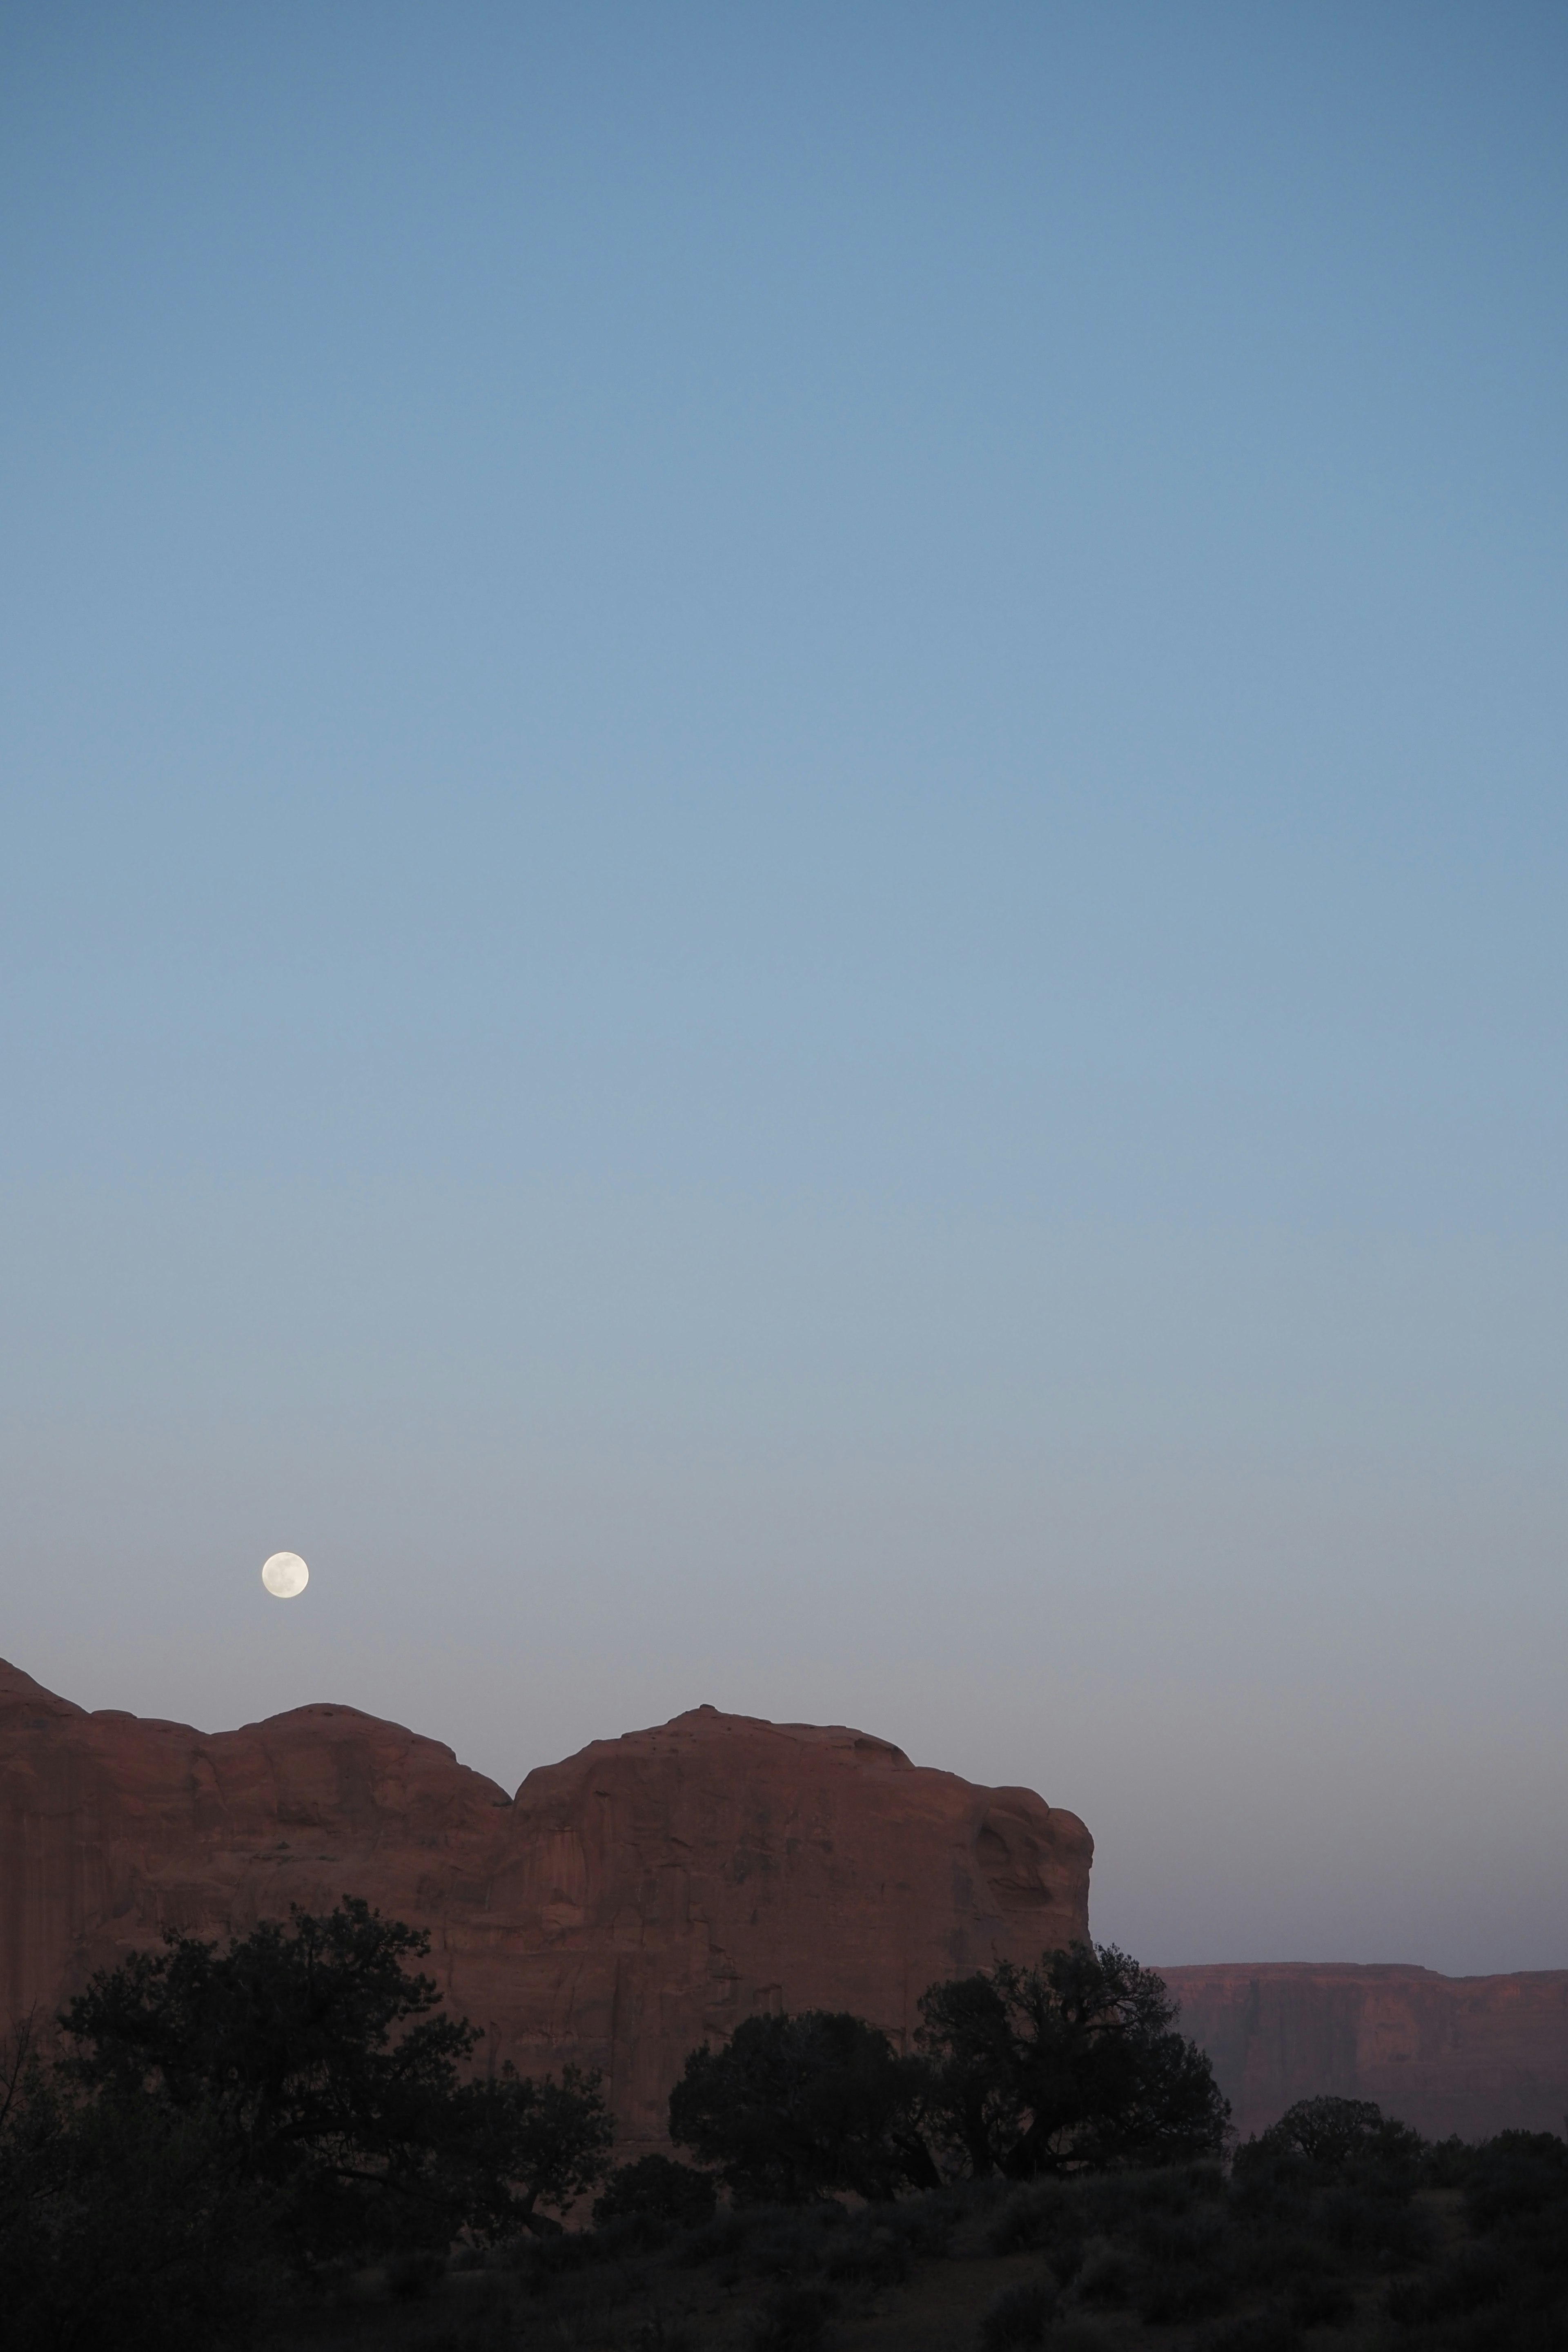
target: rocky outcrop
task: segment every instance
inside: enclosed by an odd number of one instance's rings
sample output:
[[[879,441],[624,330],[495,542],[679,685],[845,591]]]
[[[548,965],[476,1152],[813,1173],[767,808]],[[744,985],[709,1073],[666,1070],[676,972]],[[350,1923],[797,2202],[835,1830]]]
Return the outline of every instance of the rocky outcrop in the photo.
[[[1371,2100],[1430,2136],[1478,2138],[1511,2126],[1563,2133],[1568,2117],[1568,1969],[1451,1979],[1415,1966],[1281,1965],[1175,1967],[1160,1970],[1182,2005],[1181,2028],[1208,2052],[1242,2136],[1267,2126],[1297,2099],[1326,2093]]]
[[[571,2060],[602,2068],[627,2138],[658,2138],[668,2089],[688,2051],[759,2009],[851,2009],[906,2041],[926,1985],[1004,1954],[1025,1960],[1086,1930],[1091,1840],[1080,1821],[1022,1789],[987,1790],[913,1764],[895,1747],[848,1729],[772,1724],[701,1708],[531,1773],[513,1799],[433,1741],[343,1706],[312,1706],[219,1736],[110,1711],[89,1714],[0,1665],[0,2009],[49,2015],[91,1972],[174,1926],[209,1937],[353,1894],[432,1931],[431,1967],[453,2007],[485,2027],[484,2056],[533,2072]]]
[[[354,1894],[432,1930],[431,1967],[455,2008],[486,2028],[483,2055],[536,2071],[571,2060],[603,2068],[626,2137],[659,2137],[668,2090],[689,2050],[759,2009],[848,2008],[908,2041],[921,1991],[939,1978],[1085,1936],[1091,1842],[1080,1821],[1021,1789],[987,1790],[911,1764],[895,1747],[848,1729],[775,1725],[702,1708],[531,1773],[512,1799],[436,1742],[344,1706],[312,1706],[219,1736],[110,1711],[89,1714],[0,1664],[0,2018],[52,2013],[90,1972],[175,1926],[211,1937]],[[1209,2052],[1243,2134],[1273,2121],[1294,2099],[1327,2091],[1368,2098],[1430,2133],[1479,2137],[1512,2125],[1562,2130],[1568,2113],[1568,1970],[1452,1979],[1419,1968],[1271,1964],[1163,1969],[1182,2007],[1182,2026]]]

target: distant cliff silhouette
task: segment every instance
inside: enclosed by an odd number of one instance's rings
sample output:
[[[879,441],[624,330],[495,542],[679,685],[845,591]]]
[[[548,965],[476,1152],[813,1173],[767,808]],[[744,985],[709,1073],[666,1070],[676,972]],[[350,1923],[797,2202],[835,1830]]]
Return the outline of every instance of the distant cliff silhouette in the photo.
[[[1511,2126],[1563,2133],[1568,2112],[1568,1969],[1451,1979],[1413,1965],[1276,1964],[1163,1968],[1160,1972],[1182,2004],[1182,2028],[1207,2050],[1241,2134],[1266,2127],[1297,2099],[1325,2093],[1371,2100],[1429,2136],[1479,2138]]]

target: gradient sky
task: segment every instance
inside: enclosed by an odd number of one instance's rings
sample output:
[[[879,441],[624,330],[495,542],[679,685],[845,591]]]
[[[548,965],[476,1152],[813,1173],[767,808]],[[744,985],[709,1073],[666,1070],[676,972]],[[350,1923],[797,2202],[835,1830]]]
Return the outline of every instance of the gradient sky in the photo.
[[[1565,1180],[1568,15],[1546,5],[0,5],[1,1396],[0,1651],[76,1700],[223,1726],[326,1697],[411,1721],[499,1779],[691,1705],[863,1726],[978,1780],[1035,1785],[1096,1832],[1095,1928],[1149,1959],[1404,1958],[1457,1969],[1568,1965],[1568,1183]],[[258,1569],[284,1546],[312,1564],[304,1599],[268,1601]]]

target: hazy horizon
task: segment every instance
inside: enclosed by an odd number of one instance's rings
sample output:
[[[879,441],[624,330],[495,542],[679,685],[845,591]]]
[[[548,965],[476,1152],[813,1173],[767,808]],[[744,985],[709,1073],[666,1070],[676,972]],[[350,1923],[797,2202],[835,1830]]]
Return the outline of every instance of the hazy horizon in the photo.
[[[4,853],[0,859],[0,1653],[66,1698],[223,1728],[324,1698],[409,1723],[499,1780],[690,1706],[868,1728],[928,1763],[1070,1806],[1095,1834],[1094,1928],[1149,1959],[1402,1959],[1458,1972],[1568,1965],[1565,971],[1565,19],[1546,6],[758,6],[0,5],[0,576]],[[311,1567],[299,1600],[268,1600],[259,1565],[289,1548]]]

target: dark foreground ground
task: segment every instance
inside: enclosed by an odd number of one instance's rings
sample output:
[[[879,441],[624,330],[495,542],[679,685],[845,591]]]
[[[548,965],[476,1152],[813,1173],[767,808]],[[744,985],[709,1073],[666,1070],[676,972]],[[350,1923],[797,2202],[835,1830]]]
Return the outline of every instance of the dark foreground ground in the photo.
[[[1066,2352],[1568,2352],[1568,2143],[1513,2136],[1484,2150],[1429,2151],[1418,2175],[1357,2179],[1288,2166],[1230,2175],[1212,2165],[1005,2190],[986,2184],[851,2212],[840,2206],[725,2212],[694,2231],[635,2221],[440,2265],[416,2257],[338,2282],[331,2295],[274,2326],[266,2352],[1002,2352],[1033,2343]]]

